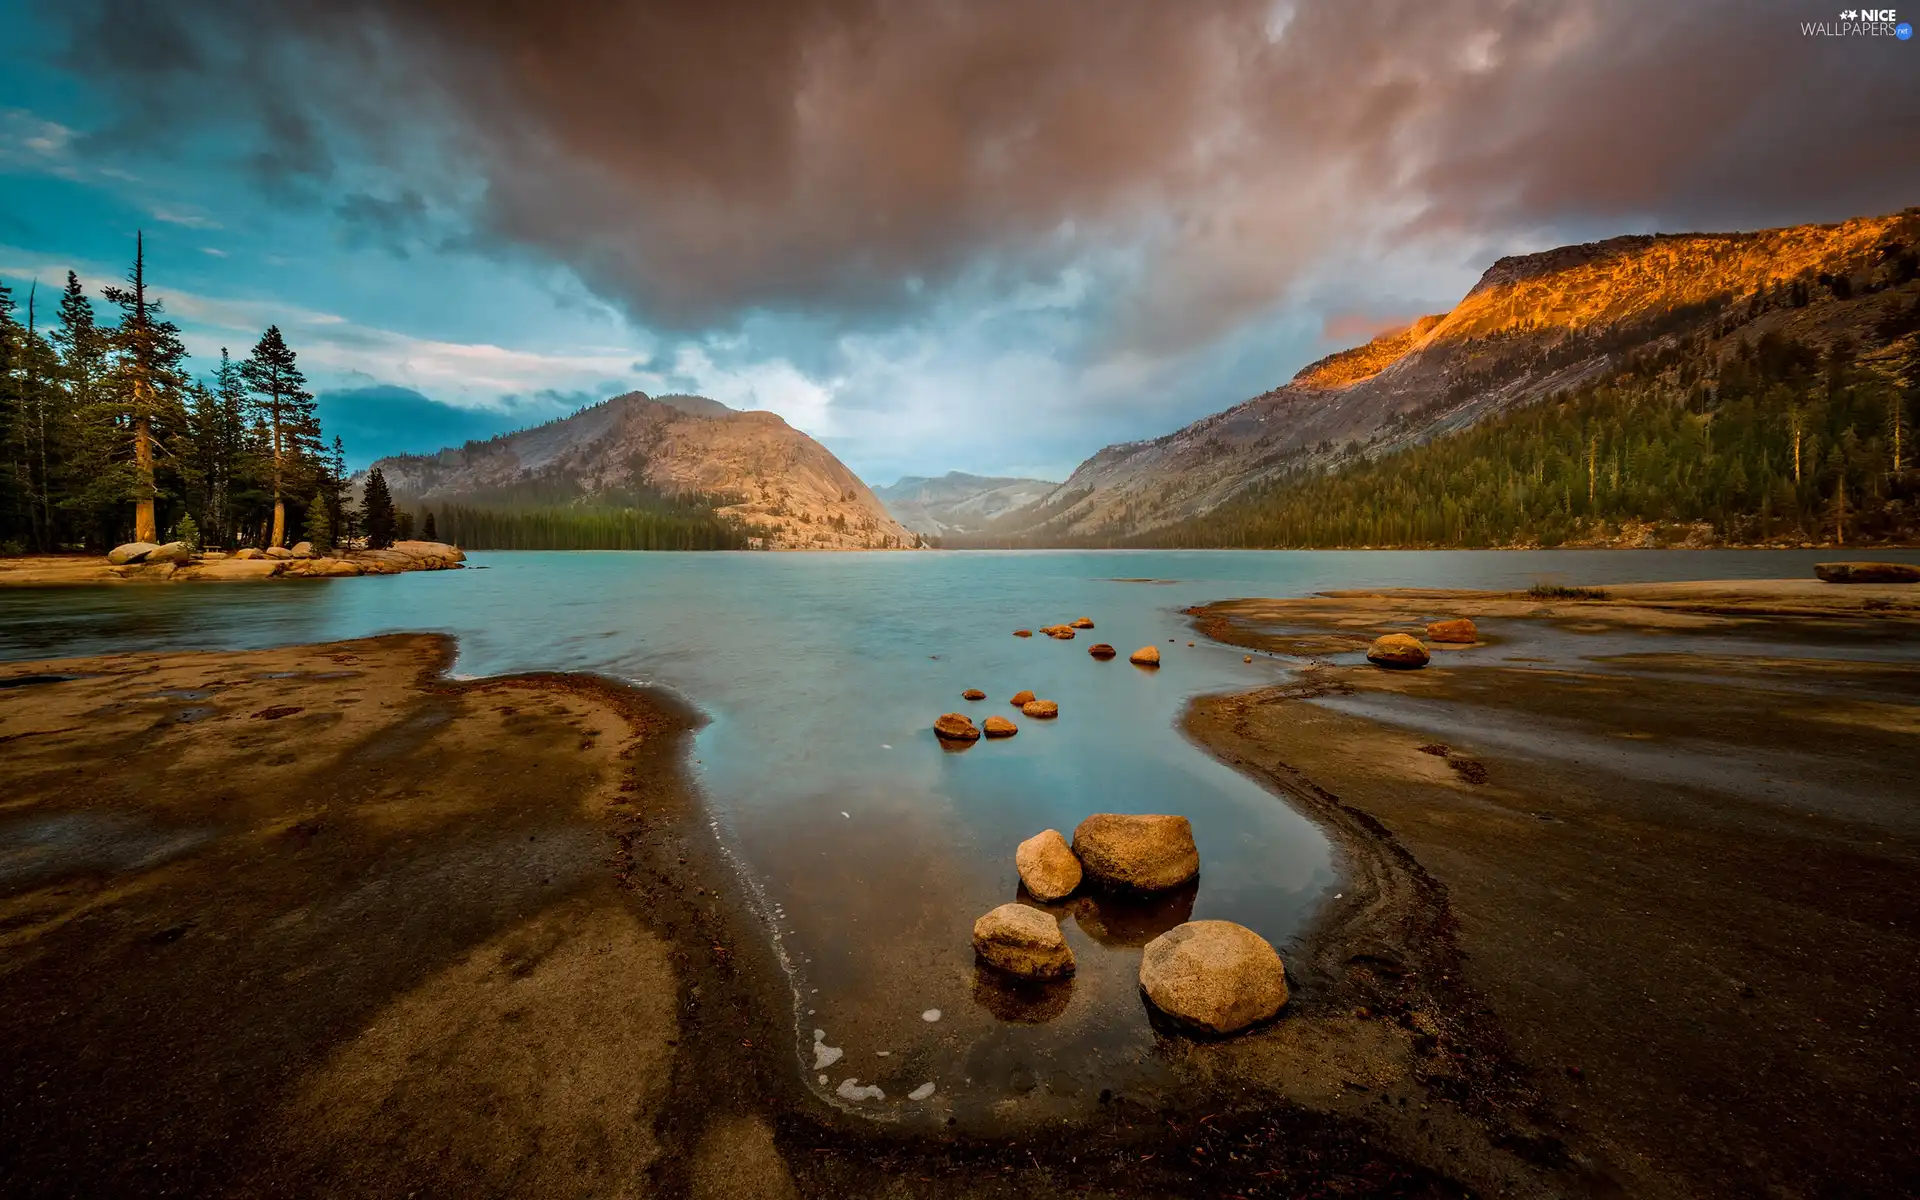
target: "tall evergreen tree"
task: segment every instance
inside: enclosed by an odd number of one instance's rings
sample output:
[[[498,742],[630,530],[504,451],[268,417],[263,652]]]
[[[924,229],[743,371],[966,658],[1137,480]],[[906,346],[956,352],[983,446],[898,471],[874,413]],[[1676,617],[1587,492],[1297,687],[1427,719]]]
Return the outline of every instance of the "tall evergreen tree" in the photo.
[[[430,542],[438,541],[438,534],[434,515],[431,511],[427,511],[424,516],[424,525],[422,533],[423,539]]]
[[[305,378],[277,326],[269,326],[240,370],[249,390],[253,393],[256,412],[267,431],[273,505],[273,522],[269,545],[283,546],[286,532],[285,498],[299,486],[313,483],[322,445],[320,429],[311,392],[305,390]]]
[[[364,492],[362,523],[366,532],[368,547],[374,549],[385,549],[393,545],[397,524],[397,516],[394,503],[383,473],[378,467],[373,467],[369,473]]]
[[[120,309],[120,321],[106,334],[113,361],[105,390],[116,423],[123,421],[132,467],[131,494],[135,504],[134,539],[151,542],[159,535],[154,510],[159,493],[155,459],[186,424],[182,393],[186,380],[182,365],[186,353],[176,325],[164,319],[161,302],[148,294],[144,270],[144,238],[137,234],[136,257],[125,286],[111,286],[102,291],[105,298]]]
[[[332,521],[327,513],[325,492],[316,492],[309,503],[304,524],[305,539],[312,544],[313,551],[318,555],[329,553],[333,548]]]
[[[50,552],[58,544],[53,499],[55,467],[64,457],[66,396],[59,385],[60,365],[52,345],[39,330],[37,314],[37,283],[29,289],[26,322],[21,343],[18,384],[33,537],[39,549]]]
[[[23,421],[21,400],[15,377],[16,362],[21,357],[24,337],[15,317],[15,304],[11,289],[0,280],[0,454],[5,456],[0,462],[0,543],[12,542],[28,530],[29,494],[24,471],[24,446],[19,436]]]

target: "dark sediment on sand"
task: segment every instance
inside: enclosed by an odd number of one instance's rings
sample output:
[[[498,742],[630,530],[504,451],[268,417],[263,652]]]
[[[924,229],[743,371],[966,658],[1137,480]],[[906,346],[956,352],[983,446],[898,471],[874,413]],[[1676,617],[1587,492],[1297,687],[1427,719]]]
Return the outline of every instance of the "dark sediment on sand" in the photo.
[[[1197,701],[1186,726],[1199,743],[1305,805],[1342,845],[1349,881],[1312,938],[1306,968],[1330,996],[1376,986],[1381,970],[1426,1008],[1443,1060],[1428,1081],[1471,1113],[1524,1114],[1592,1173],[1575,1194],[1608,1186],[1633,1196],[1903,1195],[1917,1163],[1908,1131],[1920,1117],[1920,1034],[1905,1016],[1920,988],[1920,917],[1910,900],[1920,869],[1920,813],[1911,802],[1920,753],[1920,596],[1888,588],[1886,595],[1795,582],[1610,587],[1606,601],[1550,602],[1502,593],[1385,592],[1215,604],[1193,611],[1208,635],[1250,649],[1304,657],[1308,669],[1285,687]],[[1435,649],[1434,667],[1410,673],[1370,669],[1359,656],[1372,636],[1466,614],[1480,622],[1482,645]]]
[[[1683,653],[1582,671],[1453,670],[1450,655],[1495,653],[1510,632],[1566,618],[1482,616],[1491,645],[1439,653],[1428,671],[1386,674],[1327,662],[1281,688],[1196,701],[1188,734],[1316,816],[1343,848],[1341,895],[1288,957],[1295,997],[1279,1020],[1247,1036],[1214,1042],[1158,1031],[1174,1085],[1150,1096],[1112,1095],[1089,1116],[962,1133],[886,1126],[824,1105],[802,1082],[790,1024],[792,995],[684,772],[694,715],[670,697],[592,677],[545,675],[451,683],[447,639],[412,635],[263,652],[135,656],[0,666],[0,712],[0,986],[0,1070],[9,1194],[857,1196],[1740,1195],[1763,1189],[1889,1194],[1913,1100],[1880,1065],[1915,1061],[1896,998],[1913,995],[1912,816],[1889,798],[1914,765],[1913,674],[1852,658],[1732,662]],[[1560,721],[1642,751],[1763,753],[1765,769],[1822,784],[1811,803],[1744,800],[1712,779],[1648,781],[1645,754],[1620,764],[1539,762],[1496,735],[1418,729],[1422,702]],[[1260,650],[1354,638],[1412,613],[1387,603],[1326,621],[1242,603],[1199,612],[1209,634]]]

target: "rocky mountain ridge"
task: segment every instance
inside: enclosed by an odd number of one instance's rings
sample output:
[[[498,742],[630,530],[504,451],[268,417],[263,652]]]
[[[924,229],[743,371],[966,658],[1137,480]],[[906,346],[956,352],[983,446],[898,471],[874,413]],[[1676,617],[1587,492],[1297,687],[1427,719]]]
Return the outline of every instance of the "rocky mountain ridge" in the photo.
[[[1056,482],[1016,477],[986,477],[955,471],[937,478],[907,476],[874,492],[900,524],[926,537],[977,532],[1007,513],[1035,503],[1059,486]]]
[[[1083,462],[1066,481],[1033,504],[1000,517],[979,535],[981,541],[1026,544],[1127,538],[1207,512],[1245,489],[1288,472],[1329,467],[1360,453],[1378,456],[1603,377],[1648,348],[1711,327],[1723,332],[1761,310],[1752,299],[1785,288],[1793,293],[1791,322],[1815,339],[1840,335],[1869,308],[1853,303],[1912,270],[1920,235],[1920,208],[1890,215],[1745,233],[1633,235],[1499,259],[1452,311],[1427,317],[1309,365],[1285,385],[1157,439],[1106,447]]]

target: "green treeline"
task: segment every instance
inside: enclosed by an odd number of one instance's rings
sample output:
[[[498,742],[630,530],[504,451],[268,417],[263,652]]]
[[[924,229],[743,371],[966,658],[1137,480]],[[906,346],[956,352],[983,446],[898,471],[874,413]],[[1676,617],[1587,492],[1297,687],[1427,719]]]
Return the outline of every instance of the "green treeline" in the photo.
[[[209,546],[276,545],[305,538],[332,541],[351,537],[355,516],[342,504],[346,474],[340,439],[326,445],[304,377],[277,327],[267,329],[246,359],[236,363],[224,348],[212,379],[193,380],[185,367],[187,349],[148,282],[142,238],[125,282],[100,291],[109,319],[104,321],[73,272],[56,298],[32,282],[24,295],[0,280],[0,553],[104,548],[130,540],[184,540]]]
[[[1131,544],[1189,547],[1498,546],[1606,539],[1626,526],[1710,523],[1722,541],[1910,539],[1920,533],[1920,479],[1912,438],[1920,369],[1915,350],[1920,300],[1890,309],[1865,349],[1843,340],[1823,351],[1772,332],[1743,342],[1727,356],[1703,336],[1640,357],[1615,377],[1491,419],[1420,446],[1372,457],[1349,445],[1348,461],[1330,473],[1306,466],[1243,494],[1205,515],[1131,540]]]
[[[676,512],[634,508],[537,507],[506,510],[451,505],[435,508],[424,514],[423,522],[431,524],[440,539],[474,550],[744,550],[748,544],[746,530],[709,512]]]

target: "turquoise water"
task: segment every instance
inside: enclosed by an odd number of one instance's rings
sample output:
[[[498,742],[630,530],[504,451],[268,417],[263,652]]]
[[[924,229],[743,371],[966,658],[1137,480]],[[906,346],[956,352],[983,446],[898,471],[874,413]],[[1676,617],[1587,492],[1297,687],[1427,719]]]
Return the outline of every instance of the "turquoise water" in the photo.
[[[1287,950],[1339,878],[1326,839],[1287,804],[1185,742],[1175,724],[1188,696],[1271,683],[1288,665],[1195,638],[1182,607],[1223,598],[1376,586],[1491,587],[1716,578],[1804,577],[1832,552],[1190,552],[875,554],[473,554],[476,570],[278,584],[0,591],[0,658],[17,660],[160,648],[249,648],[409,630],[441,630],[459,637],[458,675],[587,669],[675,690],[710,718],[695,740],[696,771],[718,836],[792,976],[797,1063],[823,1095],[878,1085],[887,1098],[845,1101],[870,1115],[909,1120],[1002,1111],[1009,1100],[1036,1114],[1077,1108],[1104,1087],[1150,1086],[1162,1068],[1135,987],[1139,944],[1187,916],[1240,920]],[[968,935],[975,916],[1016,896],[1014,845],[1047,826],[1065,831],[1093,811],[1178,812],[1192,819],[1204,869],[1198,888],[1149,909],[1082,908],[1062,920],[1081,963],[1073,984],[1034,996],[1008,993],[976,974]],[[930,732],[933,718],[948,710],[1013,718],[1018,737],[945,752]],[[1005,703],[1020,688],[1060,703],[1058,721],[1029,721]],[[1010,634],[1082,616],[1098,624],[1070,643]],[[1164,654],[1159,672],[1134,669],[1125,654],[1151,642]],[[1120,659],[1097,663],[1086,650],[1100,640],[1117,646]],[[969,686],[989,693],[984,703],[960,699]]]

